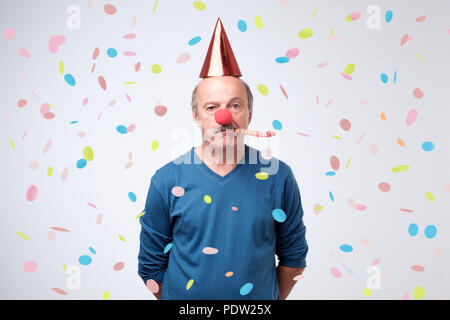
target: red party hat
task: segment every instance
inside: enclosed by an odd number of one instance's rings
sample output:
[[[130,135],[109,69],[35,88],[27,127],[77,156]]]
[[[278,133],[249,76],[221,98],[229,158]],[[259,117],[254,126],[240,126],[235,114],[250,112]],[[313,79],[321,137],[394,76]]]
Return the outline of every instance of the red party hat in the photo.
[[[220,18],[220,16],[216,23],[215,29],[211,39],[207,54],[199,77],[203,78],[215,76],[233,76],[238,77],[242,76],[238,65]]]

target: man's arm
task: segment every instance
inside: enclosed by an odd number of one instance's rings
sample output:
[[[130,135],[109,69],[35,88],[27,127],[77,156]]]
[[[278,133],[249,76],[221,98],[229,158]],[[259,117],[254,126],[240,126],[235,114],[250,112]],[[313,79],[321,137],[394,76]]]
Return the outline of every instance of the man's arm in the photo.
[[[295,285],[297,281],[292,279],[295,277],[302,274],[305,268],[293,268],[285,266],[279,265],[277,267],[277,275],[280,293],[280,300],[285,300]]]
[[[165,247],[172,241],[172,234],[169,209],[167,196],[163,195],[158,188],[160,185],[158,176],[155,174],[152,178],[147,196],[144,213],[139,219],[141,225],[140,242],[140,246],[138,258],[138,273],[146,285],[149,279],[156,281],[159,285],[159,290],[155,295],[157,299],[161,299],[161,294],[162,282],[167,266],[169,253],[164,252]]]

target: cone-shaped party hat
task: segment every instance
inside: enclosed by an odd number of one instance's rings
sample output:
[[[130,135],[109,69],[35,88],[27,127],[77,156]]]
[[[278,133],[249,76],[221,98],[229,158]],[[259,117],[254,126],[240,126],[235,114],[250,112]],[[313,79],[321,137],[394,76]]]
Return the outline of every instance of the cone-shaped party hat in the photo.
[[[238,77],[242,76],[238,65],[220,18],[220,16],[217,21],[204,62],[199,78],[203,78],[215,76],[233,76]]]

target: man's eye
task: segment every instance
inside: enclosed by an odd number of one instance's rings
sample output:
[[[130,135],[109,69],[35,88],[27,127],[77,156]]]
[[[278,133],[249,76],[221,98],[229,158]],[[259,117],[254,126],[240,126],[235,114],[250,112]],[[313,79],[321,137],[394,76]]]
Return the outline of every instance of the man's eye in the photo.
[[[233,104],[233,106],[236,110],[237,109],[241,106],[238,104]]]
[[[213,110],[209,108],[214,108],[214,106],[210,106],[206,108],[208,109],[206,110]]]

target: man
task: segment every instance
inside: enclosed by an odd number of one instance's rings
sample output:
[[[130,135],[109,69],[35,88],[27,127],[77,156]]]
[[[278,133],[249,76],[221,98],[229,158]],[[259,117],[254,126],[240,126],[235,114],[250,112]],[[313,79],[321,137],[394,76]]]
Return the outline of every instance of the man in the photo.
[[[253,99],[249,86],[239,78],[240,72],[219,17],[201,74],[202,80],[194,90],[192,100],[193,119],[202,130],[203,143],[157,170],[151,180],[143,215],[140,219],[141,229],[138,273],[158,299],[258,299],[271,300],[286,299],[296,282],[295,277],[301,274],[306,266],[307,245],[300,194],[293,172],[287,164],[277,159],[279,168],[276,174],[261,177],[260,172],[267,172],[265,165],[261,160],[259,151],[243,143],[244,137],[230,129],[247,128],[252,118]],[[214,58],[214,54],[227,52],[226,57]],[[278,255],[279,263],[277,267],[274,255]]]

